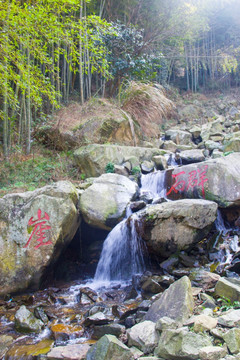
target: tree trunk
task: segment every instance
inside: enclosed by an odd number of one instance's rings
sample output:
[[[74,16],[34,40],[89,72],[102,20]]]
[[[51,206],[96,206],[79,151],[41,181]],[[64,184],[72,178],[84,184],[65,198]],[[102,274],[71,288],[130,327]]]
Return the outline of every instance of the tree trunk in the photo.
[[[83,75],[83,58],[82,51],[83,53],[82,38],[82,27],[81,27],[79,35],[79,78],[80,96],[80,101],[82,105],[84,102],[84,95],[83,88],[84,84]],[[80,9],[80,23],[82,22],[83,8],[83,0],[81,0]]]

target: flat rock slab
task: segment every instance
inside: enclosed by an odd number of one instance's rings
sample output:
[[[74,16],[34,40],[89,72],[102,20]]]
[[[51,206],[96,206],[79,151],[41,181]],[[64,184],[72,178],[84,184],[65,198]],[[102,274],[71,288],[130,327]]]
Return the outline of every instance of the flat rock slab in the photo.
[[[208,347],[203,347],[199,352],[199,356],[201,360],[218,360],[225,357],[226,356],[228,352],[226,348],[225,347],[215,346],[206,346]]]
[[[219,325],[231,328],[232,327],[236,327],[240,326],[240,309],[234,310],[233,309],[226,312],[226,313],[218,318],[218,323]]]
[[[60,359],[73,360],[77,360],[86,359],[86,355],[90,347],[88,344],[74,344],[72,345],[54,347],[46,356],[47,359],[55,360]]]

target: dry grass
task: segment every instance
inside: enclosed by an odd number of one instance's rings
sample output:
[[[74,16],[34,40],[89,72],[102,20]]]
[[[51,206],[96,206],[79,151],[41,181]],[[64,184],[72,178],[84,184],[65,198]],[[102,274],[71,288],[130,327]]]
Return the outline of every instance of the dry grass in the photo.
[[[53,121],[53,128],[58,129],[62,132],[72,130],[77,127],[86,123],[91,119],[96,118],[100,119],[106,117],[110,112],[114,116],[119,116],[119,110],[111,101],[107,99],[97,98],[92,98],[87,101],[82,105],[76,102],[68,104],[67,106],[63,107],[55,113]]]
[[[131,82],[129,86],[126,90],[123,96],[122,108],[134,118],[140,125],[144,134],[147,136],[153,136],[155,132],[166,120],[176,116],[174,103],[166,97],[165,92],[162,86],[158,85],[153,85]]]

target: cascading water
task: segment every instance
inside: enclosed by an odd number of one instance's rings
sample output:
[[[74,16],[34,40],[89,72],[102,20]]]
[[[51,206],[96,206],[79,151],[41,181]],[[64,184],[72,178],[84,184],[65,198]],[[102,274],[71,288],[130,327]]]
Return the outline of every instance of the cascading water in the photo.
[[[131,279],[133,274],[141,273],[145,270],[145,266],[142,248],[143,244],[141,239],[138,235],[135,228],[135,220],[137,220],[134,214],[130,219],[126,219],[121,222],[113,229],[105,240],[101,256],[95,274],[94,280],[98,281],[109,282],[115,280],[126,281]]]
[[[164,185],[165,181],[165,172],[163,171],[157,171],[146,175],[142,175],[141,182],[142,185],[141,189],[141,193],[148,192],[150,192],[153,197],[153,198],[164,197],[166,196],[166,190]]]
[[[216,230],[220,233],[224,235],[228,232],[228,229],[226,227],[222,216],[220,210],[218,210],[217,214],[217,218],[215,222]]]
[[[220,210],[218,210],[217,218],[215,222],[215,226],[217,231],[218,232],[214,243],[212,248],[212,252],[209,256],[209,258],[218,264],[218,269],[220,273],[227,266],[231,264],[233,258],[235,253],[236,253],[240,250],[239,243],[239,239],[238,235],[232,233],[234,229],[226,227],[222,216]]]
[[[109,234],[104,242],[103,248],[94,278],[94,282],[98,282],[99,284],[108,283],[111,281],[125,281],[130,280],[134,274],[142,274],[146,268],[144,258],[145,244],[137,233],[135,223],[138,222],[138,213],[132,214],[127,211],[127,218],[114,227],[114,228]],[[157,197],[161,197],[165,196],[164,183],[165,172],[157,171],[157,172],[142,176],[142,184],[141,193],[146,192],[150,192],[153,198]]]

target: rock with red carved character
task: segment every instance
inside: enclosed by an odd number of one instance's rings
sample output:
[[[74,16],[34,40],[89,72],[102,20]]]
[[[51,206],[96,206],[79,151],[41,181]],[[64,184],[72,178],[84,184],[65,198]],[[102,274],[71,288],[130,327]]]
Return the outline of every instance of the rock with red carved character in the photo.
[[[5,294],[14,292],[24,290],[30,286],[37,287],[43,275],[46,275],[46,268],[57,260],[62,251],[74,236],[80,222],[80,218],[77,208],[78,196],[76,188],[69,182],[65,181],[61,181],[54,184],[32,191],[7,195],[0,199],[0,294]]]
[[[208,200],[212,200],[218,203],[220,207],[239,206],[240,204],[240,152],[236,153],[233,153],[223,157],[185,166],[171,170],[167,170],[166,176],[167,190],[167,194],[168,198],[174,200],[184,198],[200,198]]]

